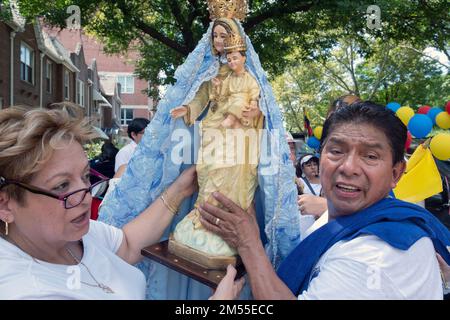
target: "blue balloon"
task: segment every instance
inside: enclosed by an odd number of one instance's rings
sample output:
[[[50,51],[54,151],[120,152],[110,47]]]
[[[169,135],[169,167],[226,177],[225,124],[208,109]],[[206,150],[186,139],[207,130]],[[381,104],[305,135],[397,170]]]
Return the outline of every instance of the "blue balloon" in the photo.
[[[320,142],[316,137],[312,136],[308,138],[307,143],[308,146],[313,149],[318,149],[320,146]]]
[[[392,102],[388,103],[386,107],[391,110],[395,113],[401,106],[399,103],[395,102]]]
[[[408,124],[408,129],[412,135],[416,138],[424,138],[431,132],[433,125],[433,123],[431,119],[426,115],[420,114],[415,114],[410,120]]]
[[[435,124],[436,126],[436,116],[440,113],[444,111],[438,107],[433,107],[428,111],[427,115],[432,121],[434,126]]]

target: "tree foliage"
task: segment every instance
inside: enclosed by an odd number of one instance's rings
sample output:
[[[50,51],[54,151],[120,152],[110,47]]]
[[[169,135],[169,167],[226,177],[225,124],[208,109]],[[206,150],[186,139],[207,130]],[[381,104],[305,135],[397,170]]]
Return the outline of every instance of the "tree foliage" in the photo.
[[[298,59],[317,58],[317,51],[326,56],[337,43],[337,38],[344,35],[351,36],[360,44],[360,49],[370,54],[371,50],[363,35],[369,33],[376,37],[401,41],[408,39],[415,48],[422,49],[426,46],[433,46],[448,54],[449,32],[449,10],[447,0],[378,0],[377,4],[381,9],[382,28],[378,30],[368,29],[366,9],[374,1],[360,0],[249,0],[249,14],[244,23],[244,27],[260,56],[264,68],[272,77],[281,74],[289,67],[288,54],[298,49]],[[70,5],[78,5],[81,10],[82,26],[89,32],[100,38],[110,52],[120,52],[134,46],[143,54],[137,69],[138,75],[157,84],[173,83],[175,69],[195,47],[198,41],[209,25],[206,1],[200,0],[155,0],[149,1],[127,0],[52,0],[19,0],[22,13],[28,17],[43,16],[50,23],[64,28],[67,15],[66,8]]]
[[[370,100],[385,105],[391,101],[396,101],[403,105],[407,105],[416,108],[421,105],[442,106],[450,99],[450,77],[448,73],[448,69],[433,59],[423,55],[421,51],[411,50],[413,44],[405,42],[385,41],[369,37],[365,40],[371,46],[371,54],[367,55],[360,47],[355,39],[351,37],[338,38],[338,44],[329,53],[327,59],[321,58],[309,59],[299,62],[295,53],[289,56],[290,68],[281,75],[275,78],[273,82],[274,90],[278,100],[284,111],[287,129],[298,132],[303,130],[303,107],[307,110],[313,126],[322,124],[328,107],[333,100],[344,94],[355,94],[366,100]]]

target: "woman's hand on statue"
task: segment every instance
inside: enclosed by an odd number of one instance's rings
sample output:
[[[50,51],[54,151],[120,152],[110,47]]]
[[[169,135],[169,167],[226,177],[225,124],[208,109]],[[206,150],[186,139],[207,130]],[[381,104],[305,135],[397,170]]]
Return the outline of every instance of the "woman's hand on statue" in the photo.
[[[173,190],[173,194],[179,195],[183,199],[186,197],[191,196],[194,192],[198,191],[197,174],[195,164],[189,168],[183,171],[179,177],[174,181],[170,188]]]
[[[233,300],[237,299],[242,289],[245,282],[244,276],[235,281],[234,279],[237,273],[236,269],[232,265],[228,265],[226,274],[224,278],[220,282],[213,295],[208,300]]]
[[[327,202],[326,198],[321,197],[310,194],[303,194],[298,196],[298,203],[299,209],[301,214],[312,215],[317,219],[328,209]]]
[[[180,106],[175,108],[170,111],[171,117],[176,119],[185,116],[187,114],[188,108],[187,106]]]
[[[254,247],[254,244],[260,242],[259,228],[256,219],[256,214],[253,205],[246,211],[219,192],[214,192],[213,196],[223,207],[223,209],[219,208],[208,203],[201,204],[199,207],[199,211],[201,215],[200,220],[203,226],[208,230],[218,235],[230,245],[238,250],[247,249]]]

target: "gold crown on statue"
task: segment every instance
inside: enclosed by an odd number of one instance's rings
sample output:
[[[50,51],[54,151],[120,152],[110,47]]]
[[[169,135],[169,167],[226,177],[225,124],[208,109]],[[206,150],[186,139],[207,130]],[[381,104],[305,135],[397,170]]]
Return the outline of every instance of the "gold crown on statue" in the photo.
[[[235,18],[239,20],[244,20],[246,16],[248,10],[247,5],[247,0],[208,0],[208,8],[210,15],[211,20],[214,20],[218,18]]]
[[[224,49],[226,53],[234,52],[239,51],[246,51],[247,47],[246,46],[245,40],[239,35],[232,33],[226,37],[224,41]]]

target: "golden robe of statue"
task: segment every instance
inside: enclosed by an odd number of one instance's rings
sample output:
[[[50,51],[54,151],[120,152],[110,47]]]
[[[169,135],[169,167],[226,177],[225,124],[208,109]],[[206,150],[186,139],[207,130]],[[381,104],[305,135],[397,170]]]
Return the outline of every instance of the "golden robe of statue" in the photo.
[[[178,224],[174,232],[174,237],[176,241],[195,249],[216,256],[230,256],[235,255],[236,251],[217,235],[211,233],[202,227],[197,209],[199,204],[206,202],[218,205],[211,194],[216,191],[221,192],[242,208],[247,209],[252,203],[257,185],[257,168],[259,157],[260,130],[263,124],[263,118],[262,114],[255,118],[249,120],[244,118],[242,114],[244,107],[249,105],[251,101],[259,101],[260,89],[255,79],[246,71],[239,75],[231,71],[226,64],[220,68],[218,77],[221,81],[219,86],[215,85],[210,81],[203,83],[195,97],[188,105],[188,112],[184,118],[187,125],[192,125],[208,104],[210,109],[200,123],[201,145],[198,152],[197,171],[199,190],[199,194],[193,210]],[[239,129],[226,129],[222,124],[228,114],[232,114],[239,122]]]

